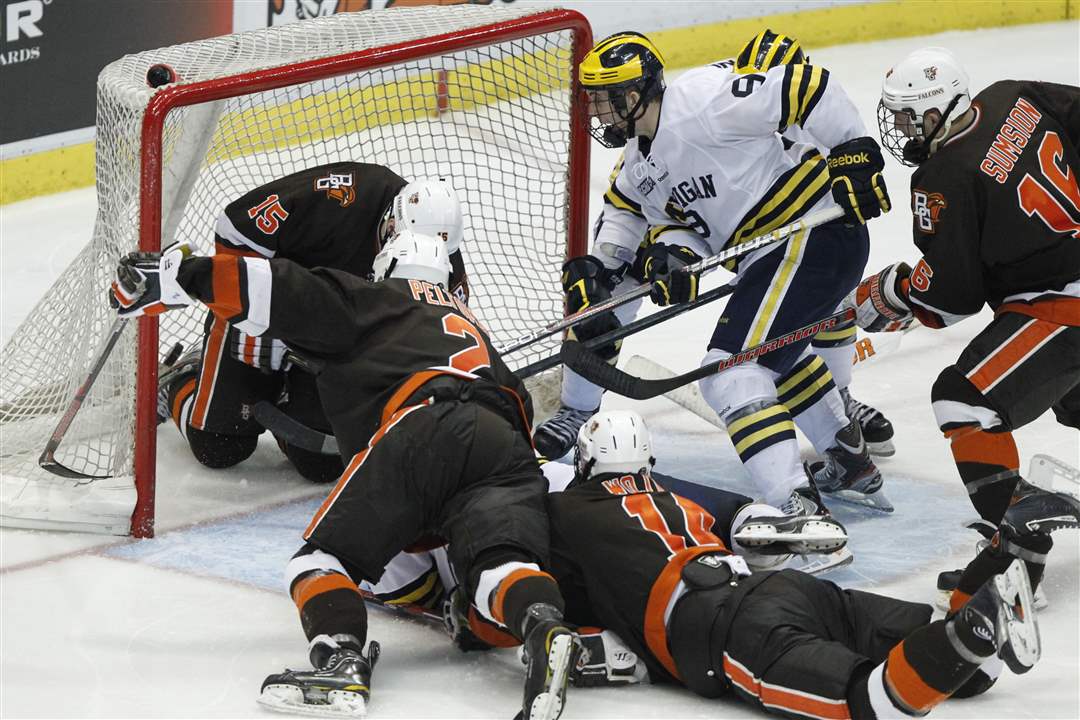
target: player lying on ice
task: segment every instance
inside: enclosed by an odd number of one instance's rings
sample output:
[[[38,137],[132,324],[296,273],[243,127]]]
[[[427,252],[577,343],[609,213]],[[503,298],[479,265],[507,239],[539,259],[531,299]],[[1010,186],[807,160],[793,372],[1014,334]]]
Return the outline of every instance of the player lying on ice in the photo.
[[[677,682],[704,696],[717,697],[731,693],[767,711],[798,717],[853,718],[890,718],[922,715],[951,695],[967,696],[987,687],[972,679],[980,665],[1001,654],[1015,672],[1026,672],[1039,657],[1039,641],[1026,573],[1018,561],[985,584],[960,614],[930,623],[931,606],[845,589],[798,571],[750,570],[789,550],[804,550],[807,539],[816,537],[825,551],[843,539],[829,518],[777,517],[769,505],[742,505],[735,494],[719,492],[716,517],[695,503],[664,490],[653,475],[648,430],[636,412],[620,411],[596,414],[580,429],[574,473],[564,491],[548,494],[552,571],[562,587],[569,621],[606,630],[582,632],[584,648],[575,682],[592,685],[634,683],[647,676],[654,682]],[[391,602],[410,592],[435,582],[427,555],[397,557],[375,591]],[[460,620],[461,610],[451,607],[449,623],[460,646],[477,647],[477,636],[494,641],[485,624]],[[567,480],[552,463],[543,466],[554,490]],[[720,533],[734,527],[734,545],[742,555],[732,555]],[[407,564],[419,569],[407,583]],[[449,588],[454,580],[443,573],[443,583]]]
[[[622,32],[600,41],[580,63],[580,79],[589,96],[590,132],[603,146],[625,148],[595,234],[592,254],[569,260],[563,270],[568,309],[575,312],[612,296],[634,263],[644,234],[648,242],[636,274],[653,285],[651,297],[659,305],[691,302],[697,297],[698,275],[680,269],[821,210],[842,208],[846,217],[746,254],[732,268],[738,281],[708,343],[702,364],[724,359],[769,337],[786,333],[831,313],[860,279],[868,253],[869,239],[864,223],[889,208],[879,150],[847,95],[823,68],[798,62],[767,67],[763,73],[738,71],[728,62],[690,70],[666,84],[663,59],[654,44],[638,33]],[[736,450],[764,501],[786,511],[817,509],[802,490],[807,482],[794,430],[796,423],[826,460],[814,468],[818,490],[884,511],[892,511],[858,423],[850,419],[826,364],[811,352],[808,338],[701,380],[702,396],[724,421]],[[538,450],[555,459],[571,449],[578,429],[599,405],[601,390],[569,370],[564,372],[563,408],[534,433]],[[599,335],[619,323],[612,314],[602,314],[575,330],[579,339]],[[798,143],[781,134],[795,126],[801,129]]]
[[[214,230],[216,254],[288,259],[306,268],[327,267],[369,279],[374,258],[397,224],[421,233],[441,237],[448,243],[452,268],[450,288],[462,301],[468,301],[466,273],[459,248],[463,237],[462,211],[455,193],[448,183],[436,180],[406,181],[387,167],[359,162],[339,162],[306,169],[258,186],[229,203],[217,218]],[[331,428],[322,408],[313,375],[285,360],[286,346],[279,337],[246,333],[213,313],[208,313],[203,340],[162,372],[159,381],[159,421],[173,420],[187,441],[196,460],[211,468],[226,468],[242,462],[254,452],[260,435],[267,429],[256,416],[256,404],[267,403],[303,425],[325,433]],[[312,482],[331,482],[339,477],[344,467],[336,453],[328,454],[297,446],[278,435],[278,444],[298,472]]]
[[[407,547],[432,536],[450,542],[450,559],[477,610],[523,643],[527,660],[522,716],[528,720],[554,720],[561,712],[568,673],[581,649],[562,617],[563,599],[553,578],[542,569],[549,557],[546,488],[530,439],[531,400],[521,381],[507,369],[467,306],[447,289],[451,267],[445,240],[404,231],[394,236],[373,261],[375,282],[332,268],[306,269],[291,260],[236,256],[186,257],[186,246],[174,246],[163,253],[136,253],[121,259],[111,293],[123,316],[153,314],[202,300],[215,316],[253,337],[269,334],[324,365],[315,382],[347,468],[303,534],[304,543],[286,568],[291,588],[316,669],[268,677],[260,702],[278,711],[362,715],[370,695],[370,676],[380,650],[375,640],[367,644],[367,608],[352,579],[377,581],[390,559]]]
[[[900,329],[917,317],[926,327],[941,328],[977,314],[987,304],[995,318],[972,339],[957,361],[939,374],[930,393],[936,420],[950,442],[957,470],[992,539],[957,580],[950,604],[956,610],[991,576],[1017,557],[1023,558],[1034,586],[1041,580],[1054,529],[1080,526],[1080,502],[1066,495],[1039,490],[1019,476],[1019,454],[1011,432],[1053,409],[1059,423],[1080,429],[1080,198],[1076,178],[1080,176],[1080,88],[1030,81],[998,81],[971,98],[967,73],[952,54],[940,47],[915,51],[891,68],[883,81],[878,117],[882,143],[898,161],[916,168],[911,179],[914,243],[924,254],[914,268],[899,262],[864,280],[847,303],[856,309],[858,325],[871,331]]]

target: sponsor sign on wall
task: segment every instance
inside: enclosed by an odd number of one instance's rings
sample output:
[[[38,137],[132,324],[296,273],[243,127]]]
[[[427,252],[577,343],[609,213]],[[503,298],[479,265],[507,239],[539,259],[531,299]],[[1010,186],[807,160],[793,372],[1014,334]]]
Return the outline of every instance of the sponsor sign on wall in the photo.
[[[0,23],[0,145],[95,125],[96,76],[105,65],[124,54],[232,32],[232,2],[161,2],[154,0],[3,0]]]

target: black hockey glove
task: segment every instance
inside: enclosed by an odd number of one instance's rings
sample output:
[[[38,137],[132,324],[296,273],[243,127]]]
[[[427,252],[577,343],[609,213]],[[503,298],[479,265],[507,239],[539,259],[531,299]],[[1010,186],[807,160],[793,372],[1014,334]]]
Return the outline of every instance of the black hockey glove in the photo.
[[[856,323],[860,328],[872,332],[886,332],[903,330],[910,326],[914,318],[907,301],[907,283],[912,269],[905,263],[899,262],[888,266],[878,273],[863,280],[841,305],[845,308],[854,308],[856,313]]]
[[[590,255],[571,258],[563,266],[562,283],[566,296],[566,309],[569,314],[573,314],[607,300],[611,297],[613,287],[612,276],[599,259]],[[570,331],[570,337],[579,341],[589,340],[619,327],[620,323],[611,310],[597,315],[572,327]],[[618,354],[618,344],[612,344],[594,350],[607,361]]]
[[[868,135],[842,143],[831,150],[827,160],[831,181],[831,190],[834,200],[846,213],[846,220],[851,223],[865,224],[868,220],[890,210],[891,206],[886,186],[881,172],[884,164],[878,143]]]
[[[286,357],[287,347],[282,340],[265,335],[252,336],[231,325],[229,325],[226,336],[226,347],[229,355],[243,363],[256,368],[266,373],[281,370],[288,370],[291,364]]]
[[[144,315],[156,315],[173,308],[195,304],[195,300],[182,288],[178,280],[178,274],[183,260],[192,254],[190,246],[184,243],[177,243],[160,252],[136,252],[128,254],[119,260],[109,294],[110,305],[117,310],[120,317],[138,317]]]
[[[653,245],[646,251],[644,263],[645,276],[653,285],[650,296],[655,304],[663,306],[691,302],[697,298],[700,272],[687,272],[680,270],[688,265],[699,262],[702,258],[690,248],[658,243]]]

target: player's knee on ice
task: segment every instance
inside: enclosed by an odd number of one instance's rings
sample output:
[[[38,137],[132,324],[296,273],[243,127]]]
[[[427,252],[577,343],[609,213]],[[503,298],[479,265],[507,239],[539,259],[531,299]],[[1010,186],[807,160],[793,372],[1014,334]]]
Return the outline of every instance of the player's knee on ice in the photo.
[[[198,429],[188,426],[186,436],[193,454],[200,463],[209,468],[220,469],[231,467],[243,461],[252,455],[258,443],[258,435],[231,435],[211,432]]]

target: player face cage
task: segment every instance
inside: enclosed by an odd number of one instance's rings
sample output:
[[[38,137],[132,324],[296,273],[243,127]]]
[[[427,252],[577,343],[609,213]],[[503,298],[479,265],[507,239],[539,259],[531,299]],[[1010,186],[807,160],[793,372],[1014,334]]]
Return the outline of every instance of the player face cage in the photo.
[[[788,64],[801,64],[810,62],[809,56],[805,55],[799,42],[794,38],[766,29],[754,37],[745,45],[736,58],[735,65],[735,72],[741,74],[766,71],[772,68]]]
[[[879,102],[877,114],[879,133],[884,147],[900,162],[909,167],[916,167],[927,160],[943,134],[944,129],[949,127],[956,107],[961,100],[961,96],[956,96],[950,102],[929,134],[924,137],[923,117],[910,108],[893,110],[886,106],[883,100]]]
[[[601,144],[610,148],[624,147],[628,139],[635,136],[635,124],[651,100],[660,96],[665,89],[663,74],[664,62],[661,54],[646,36],[628,31],[615,34],[599,42],[585,57],[579,67],[579,77],[589,97],[589,132]],[[632,90],[637,94],[632,100],[628,96]]]

